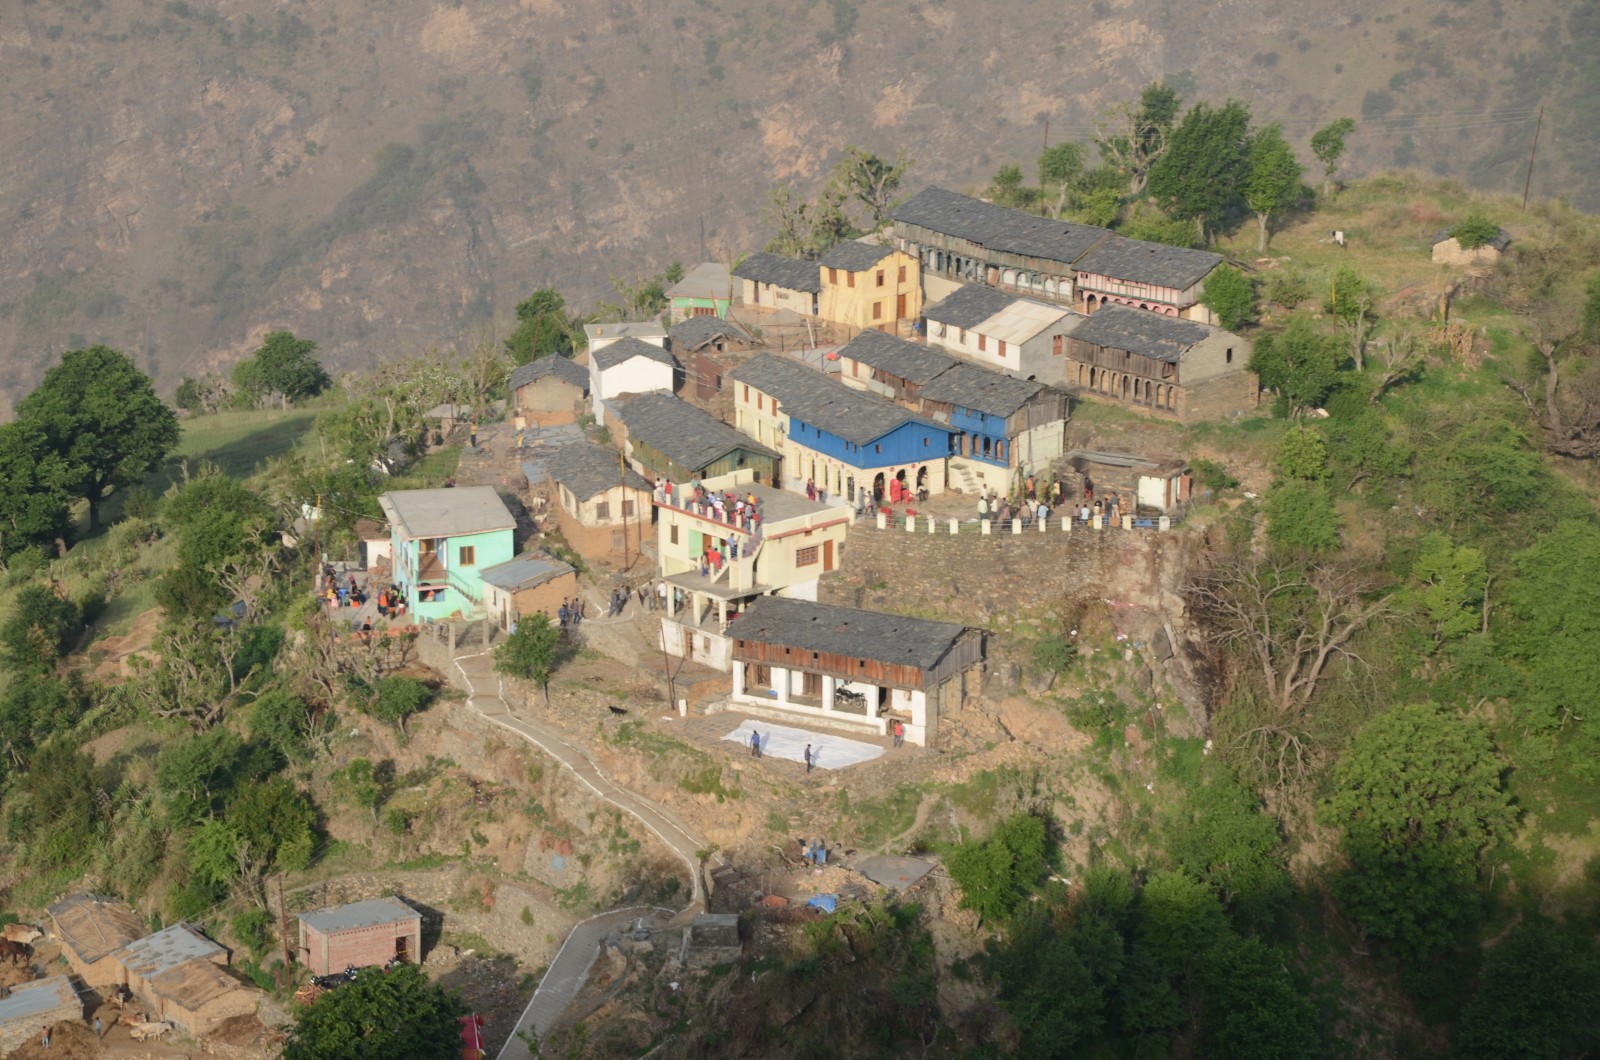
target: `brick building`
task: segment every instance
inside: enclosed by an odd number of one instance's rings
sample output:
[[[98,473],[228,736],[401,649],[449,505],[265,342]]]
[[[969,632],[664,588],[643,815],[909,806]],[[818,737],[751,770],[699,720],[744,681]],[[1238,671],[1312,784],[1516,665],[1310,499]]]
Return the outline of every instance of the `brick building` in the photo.
[[[229,959],[228,951],[189,925],[180,923],[125,945],[115,956],[123,972],[123,981],[135,995],[150,1005],[158,1019],[170,1020],[193,1038],[208,1034],[230,1017],[254,1014],[263,993],[259,989],[234,977],[225,970]]]
[[[50,906],[48,910],[69,966],[88,987],[97,988],[119,985],[124,982],[123,971],[115,956],[122,947],[146,934],[145,924],[125,902],[89,893],[82,893],[62,900]]]
[[[379,898],[297,915],[299,926],[299,953],[314,975],[325,975],[351,966],[362,967],[383,964],[396,956],[411,964],[421,961],[421,915],[397,898]]]

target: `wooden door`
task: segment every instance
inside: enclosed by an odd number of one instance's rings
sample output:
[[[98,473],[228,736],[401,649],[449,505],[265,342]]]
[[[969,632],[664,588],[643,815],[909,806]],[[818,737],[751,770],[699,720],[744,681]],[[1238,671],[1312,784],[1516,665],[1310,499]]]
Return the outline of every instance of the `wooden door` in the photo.
[[[823,563],[823,572],[834,570],[834,542],[831,540],[824,540],[823,545],[822,557]]]
[[[907,315],[907,296],[904,292],[897,295],[896,308],[896,313],[897,319],[904,319]]]

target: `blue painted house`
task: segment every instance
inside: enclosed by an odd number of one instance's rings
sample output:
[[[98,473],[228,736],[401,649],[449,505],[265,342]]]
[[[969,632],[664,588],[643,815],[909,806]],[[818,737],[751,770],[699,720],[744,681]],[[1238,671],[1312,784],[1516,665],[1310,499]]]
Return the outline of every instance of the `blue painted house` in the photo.
[[[1068,395],[1036,381],[1027,380],[959,362],[923,385],[918,392],[922,413],[937,422],[949,425],[956,433],[951,464],[952,482],[967,493],[986,485],[1001,493],[1009,493],[1019,477],[1032,473],[1045,473],[1063,452],[1068,415]]]
[[[802,491],[808,479],[836,499],[853,503],[858,490],[868,490],[889,503],[898,503],[904,494],[937,493],[946,490],[947,460],[956,449],[958,432],[876,394],[846,386],[801,363],[776,355],[763,353],[732,373],[738,427],[784,455],[785,487]]]
[[[492,486],[470,487],[393,491],[380,496],[379,503],[391,527],[394,578],[405,596],[408,616],[414,622],[483,615],[485,592],[481,571],[514,558],[516,520]]]

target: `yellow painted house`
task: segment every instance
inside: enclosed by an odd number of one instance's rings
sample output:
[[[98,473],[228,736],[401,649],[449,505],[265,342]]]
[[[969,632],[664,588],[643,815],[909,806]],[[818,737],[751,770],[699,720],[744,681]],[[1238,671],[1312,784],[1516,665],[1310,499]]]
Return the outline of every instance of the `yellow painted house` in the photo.
[[[922,306],[920,264],[917,258],[894,247],[866,241],[853,241],[835,245],[819,262],[821,286],[818,302],[818,316],[825,320],[863,330],[877,330],[894,335],[920,317]]]

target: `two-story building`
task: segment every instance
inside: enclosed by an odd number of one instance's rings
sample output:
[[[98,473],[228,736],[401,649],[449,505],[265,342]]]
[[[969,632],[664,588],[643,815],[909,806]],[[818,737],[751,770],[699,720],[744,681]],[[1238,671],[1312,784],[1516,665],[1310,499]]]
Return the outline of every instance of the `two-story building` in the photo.
[[[585,334],[588,347],[589,388],[593,414],[597,421],[604,422],[603,402],[626,393],[640,394],[659,391],[675,392],[679,367],[667,348],[668,330],[656,322],[623,322],[585,325]]]
[[[1200,303],[1203,282],[1225,259],[1216,253],[1112,235],[1095,246],[1076,263],[1076,279],[1079,303],[1087,315],[1106,305],[1123,305],[1166,315],[1213,323],[1211,311]]]
[[[1085,317],[1066,308],[1018,298],[1000,290],[978,284],[966,284],[924,311],[928,344],[974,364],[1056,386],[1067,384],[1066,340]]]
[[[510,560],[515,553],[515,518],[492,486],[390,491],[378,499],[392,532],[393,576],[405,597],[408,617],[413,621],[444,620],[453,616],[471,617],[483,613],[484,592],[481,569]]]
[[[917,415],[889,399],[845,385],[795,361],[770,353],[760,354],[730,374],[736,386],[735,405],[739,429],[783,453],[786,484],[801,489],[808,480],[836,498],[854,503],[858,490],[867,490],[882,503],[898,503],[921,492],[936,494],[946,490],[946,460],[953,451],[956,431]]]
[[[819,262],[821,287],[818,302],[818,314],[822,319],[853,328],[898,333],[901,321],[913,321],[920,317],[922,293],[919,260],[896,247],[873,241],[848,241],[832,247]]]
[[[975,493],[984,485],[1001,494],[1008,493],[1022,475],[1045,472],[1064,450],[1069,404],[1066,393],[1042,384],[959,362],[921,387],[920,400],[923,414],[958,431],[957,449],[950,459],[950,479],[965,492]]]
[[[864,332],[837,351],[840,381],[849,386],[881,395],[901,403],[914,410],[918,407],[917,394],[921,387],[957,362],[948,354],[880,332]]]
[[[575,422],[590,391],[590,375],[588,369],[566,357],[552,354],[513,369],[507,383],[515,413],[531,426],[556,426]]]
[[[804,317],[818,316],[821,287],[821,273],[817,262],[789,258],[769,252],[758,252],[748,256],[734,268],[732,275],[739,281],[741,299],[744,305],[772,310],[788,310]]]
[[[651,483],[625,464],[621,452],[582,441],[567,444],[523,465],[531,489],[541,492],[564,540],[588,560],[602,562],[639,557],[642,543],[651,534]]]
[[[821,575],[838,567],[850,521],[850,512],[754,481],[747,469],[728,475],[700,480],[701,494],[686,480],[655,492],[659,569],[669,588],[668,610],[662,621],[663,648],[670,654],[727,671],[730,665],[726,626],[759,596],[777,594],[815,600]]]
[[[1068,339],[1068,381],[1082,397],[1109,402],[1183,422],[1227,418],[1255,409],[1260,383],[1246,368],[1252,350],[1249,341],[1231,332],[1205,324],[1111,304],[1080,324]]]
[[[984,631],[951,623],[778,597],[764,597],[755,601],[727,630],[732,642],[732,707],[782,719],[885,736],[895,720],[903,723],[908,744],[936,746],[942,719],[959,712],[970,698],[976,698],[985,654]]]
[[[707,262],[695,267],[664,292],[668,300],[669,319],[673,324],[697,316],[726,317],[732,302],[734,281],[726,264]]]
[[[747,468],[759,482],[776,483],[781,475],[780,453],[700,409],[668,394],[650,394],[620,405],[616,415],[620,428],[619,437],[631,462],[642,474],[674,481],[716,477]]]
[[[755,347],[755,340],[747,330],[735,322],[711,316],[693,316],[673,326],[670,332],[671,351],[685,370],[686,384],[683,394],[705,405],[715,402],[723,388],[724,376],[733,366],[747,358],[740,356]]]

